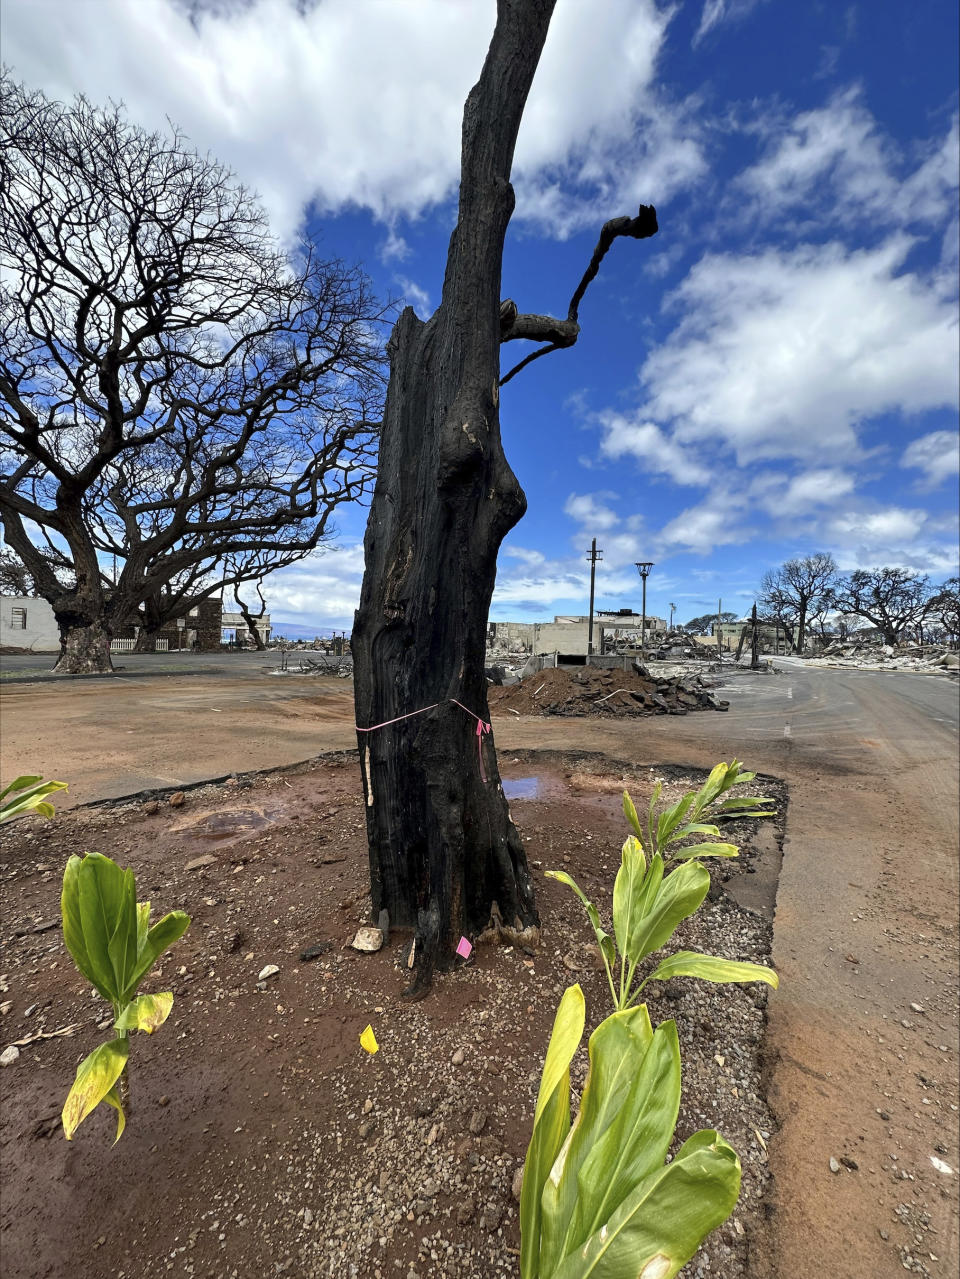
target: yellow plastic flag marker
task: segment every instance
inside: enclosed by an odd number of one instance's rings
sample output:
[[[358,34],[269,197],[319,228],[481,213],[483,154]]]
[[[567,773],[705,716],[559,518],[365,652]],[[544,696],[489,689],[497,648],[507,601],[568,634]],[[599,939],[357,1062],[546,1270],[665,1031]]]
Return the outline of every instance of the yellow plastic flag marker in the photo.
[[[361,1045],[368,1053],[373,1054],[377,1052],[379,1047],[372,1026],[368,1025],[360,1035],[360,1041]]]

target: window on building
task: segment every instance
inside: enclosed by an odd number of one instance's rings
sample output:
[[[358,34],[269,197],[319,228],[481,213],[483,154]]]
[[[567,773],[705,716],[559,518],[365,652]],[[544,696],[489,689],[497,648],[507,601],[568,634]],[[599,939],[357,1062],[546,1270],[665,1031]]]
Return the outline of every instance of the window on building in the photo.
[[[11,629],[27,630],[27,609],[19,607],[15,607],[11,609]]]

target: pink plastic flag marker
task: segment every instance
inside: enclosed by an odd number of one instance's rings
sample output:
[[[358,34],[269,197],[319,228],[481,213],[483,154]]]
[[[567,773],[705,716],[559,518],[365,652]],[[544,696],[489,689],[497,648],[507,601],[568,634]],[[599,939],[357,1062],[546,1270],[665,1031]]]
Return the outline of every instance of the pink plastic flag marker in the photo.
[[[466,960],[472,952],[473,947],[466,937],[462,936],[455,952]]]

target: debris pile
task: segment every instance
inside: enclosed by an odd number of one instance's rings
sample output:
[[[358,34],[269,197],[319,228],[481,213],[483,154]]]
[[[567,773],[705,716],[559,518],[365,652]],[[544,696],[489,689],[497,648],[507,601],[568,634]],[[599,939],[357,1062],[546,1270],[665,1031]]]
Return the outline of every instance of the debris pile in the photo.
[[[906,645],[892,646],[851,641],[833,643],[821,650],[816,657],[804,659],[809,663],[860,668],[881,666],[885,669],[932,673],[940,671],[960,673],[960,654],[943,646],[930,646]]]
[[[715,696],[698,675],[658,679],[630,671],[585,667],[581,668],[549,668],[528,676],[517,684],[490,687],[487,692],[491,713],[573,716],[593,715],[617,718],[657,714],[685,714],[689,711],[709,709],[727,710],[729,703]]]

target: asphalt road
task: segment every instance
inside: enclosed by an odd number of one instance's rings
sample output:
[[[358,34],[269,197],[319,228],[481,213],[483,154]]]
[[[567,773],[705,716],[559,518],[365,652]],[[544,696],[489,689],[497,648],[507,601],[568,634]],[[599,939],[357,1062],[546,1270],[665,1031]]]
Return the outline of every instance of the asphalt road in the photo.
[[[958,1265],[957,1176],[938,1171],[930,1156],[959,1171],[957,956],[958,880],[957,833],[959,684],[947,676],[806,667],[798,661],[784,663],[779,674],[738,673],[728,679],[729,712],[621,720],[504,717],[493,725],[498,749],[596,750],[635,765],[675,764],[705,767],[732,756],[789,782],[790,802],[774,924],[773,960],[782,984],[769,1003],[770,1094],[781,1127],[768,1144],[776,1196],[769,1237],[756,1252],[755,1279],[893,1279],[904,1272],[904,1248],[933,1275],[955,1275]],[[263,660],[251,654],[258,667],[201,680],[183,674],[160,680],[129,672],[121,680],[6,684],[0,693],[4,777],[28,770],[71,781],[68,803],[88,801],[302,760],[325,751],[355,747],[351,683],[333,678],[268,677],[259,673]]]

